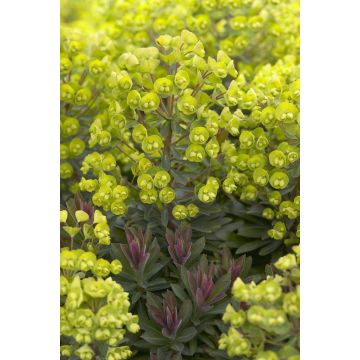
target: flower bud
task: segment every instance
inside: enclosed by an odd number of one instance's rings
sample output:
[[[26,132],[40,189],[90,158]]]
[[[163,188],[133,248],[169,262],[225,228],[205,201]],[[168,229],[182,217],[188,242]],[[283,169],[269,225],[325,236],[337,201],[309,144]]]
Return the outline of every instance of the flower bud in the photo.
[[[296,256],[293,254],[288,254],[278,259],[274,264],[274,265],[277,269],[285,271],[287,270],[291,270],[291,269],[296,267],[297,265]]]
[[[171,180],[171,178],[168,172],[164,170],[161,170],[157,172],[154,177],[154,185],[159,189],[161,189],[167,186]]]
[[[60,87],[60,97],[61,101],[67,102],[71,102],[72,101],[75,94],[75,92],[73,88],[68,84],[61,84]]]
[[[149,135],[151,136],[147,136],[142,142],[142,148],[144,152],[151,154],[157,153],[163,149],[164,145],[163,141],[159,135]]]
[[[287,187],[289,183],[289,178],[286,172],[282,171],[276,171],[271,175],[270,180],[270,184],[273,188],[278,189],[283,189]]]
[[[190,77],[189,73],[185,70],[181,69],[183,70],[178,70],[175,76],[174,82],[175,80],[175,84],[179,89],[183,90],[188,87],[188,86],[190,82]]]
[[[132,137],[135,142],[139,144],[141,144],[144,139],[148,136],[147,131],[147,130],[144,125],[140,124],[137,124],[132,130]]]
[[[242,98],[240,104],[241,109],[251,110],[256,104],[257,102],[257,96],[254,90],[252,89],[250,89]]]
[[[108,131],[104,130],[100,132],[98,136],[98,141],[99,145],[104,147],[109,145],[111,141],[111,133]]]
[[[268,220],[272,220],[274,218],[275,214],[274,210],[270,208],[265,208],[262,213],[262,216],[266,219]]]
[[[74,99],[76,105],[86,105],[90,100],[92,96],[92,95],[91,91],[87,88],[80,88],[76,93]]]
[[[248,158],[247,165],[250,170],[255,170],[264,167],[266,162],[265,157],[261,154],[254,154]]]
[[[269,106],[262,110],[260,117],[261,123],[267,128],[273,128],[276,122],[275,112],[275,108],[271,106]]]
[[[243,130],[240,135],[239,139],[240,143],[240,148],[243,149],[250,149],[255,143],[255,137],[251,131]]]
[[[85,144],[83,140],[79,138],[75,138],[71,140],[69,144],[69,149],[71,156],[75,157],[81,155],[85,149]]]
[[[211,185],[204,185],[199,189],[198,196],[199,200],[204,203],[210,203],[214,201],[217,195],[217,188]]]
[[[65,144],[60,144],[60,159],[63,160],[67,159],[69,156],[69,149],[67,145]]]
[[[187,206],[188,216],[191,217],[196,217],[199,212],[199,208],[194,204],[190,204]]]
[[[182,205],[176,205],[172,210],[172,215],[173,215],[175,219],[179,220],[183,220],[187,218],[188,214],[188,210],[187,210],[186,206]]]
[[[75,351],[75,354],[82,360],[92,360],[95,354],[95,353],[88,344],[85,344],[83,345]]]
[[[156,190],[154,189],[150,189],[152,190],[141,190],[139,194],[140,199],[143,203],[147,204],[151,204],[155,203],[158,197],[158,194]]]
[[[159,193],[159,198],[162,203],[167,204],[171,203],[175,198],[175,192],[172,188],[168,187],[164,187],[166,188],[161,189]]]
[[[255,186],[248,184],[241,190],[241,194],[240,199],[242,200],[249,201],[253,201],[256,199],[258,192]]]
[[[69,163],[68,162],[64,162],[60,164],[60,178],[63,179],[68,179],[72,177],[74,172],[73,166]]]
[[[115,259],[111,262],[110,266],[111,270],[111,272],[115,275],[119,274],[122,270],[122,266],[121,262],[117,259]]]
[[[286,227],[284,223],[279,221],[277,222],[276,222],[272,229],[268,230],[268,232],[267,232],[269,236],[270,237],[276,240],[282,240],[284,237],[286,233]]]
[[[145,173],[153,167],[153,165],[151,161],[148,158],[142,157],[138,162],[132,169],[134,175],[139,175],[137,174]]]
[[[109,238],[110,232],[109,226],[108,224],[104,222],[101,222],[97,224],[94,229],[94,233],[100,244],[105,245],[109,245],[110,241],[110,236]]]
[[[253,175],[253,179],[255,183],[256,184],[263,187],[264,186],[268,183],[269,179],[269,175],[267,171],[266,170],[261,168],[257,168],[254,172]]]
[[[228,304],[227,306],[224,314],[222,320],[226,323],[230,322],[231,326],[238,327],[242,326],[245,323],[246,319],[246,314],[244,310],[235,311],[231,304]]]
[[[110,263],[106,260],[101,258],[97,260],[94,267],[93,267],[92,271],[94,274],[95,275],[99,277],[106,277],[110,274],[111,270],[111,268]]]
[[[269,144],[269,139],[264,135],[260,135],[256,141],[256,143],[255,145],[258,150],[264,150]]]
[[[208,143],[206,144],[205,149],[206,152],[209,157],[215,159],[218,155],[220,150],[220,146],[216,138],[217,137],[212,137]]]
[[[133,84],[132,80],[130,76],[127,72],[128,71],[121,71],[118,75],[118,80],[117,78],[119,88],[123,90],[129,90],[132,88]]]
[[[90,74],[94,76],[98,76],[105,71],[106,66],[101,60],[95,59],[96,60],[92,60],[89,64],[89,70]]]
[[[293,291],[284,295],[283,304],[283,309],[288,315],[293,316],[299,318],[300,316],[300,295],[298,291]]]
[[[72,63],[70,59],[68,57],[62,56],[61,55],[60,64],[60,72],[61,74],[65,74],[70,72],[72,67]]]
[[[279,205],[282,199],[281,193],[278,191],[274,191],[267,194],[267,196],[268,200],[271,205],[275,206]]]
[[[206,143],[209,138],[209,134],[208,130],[204,127],[196,127],[192,129],[189,136],[191,143],[201,145]]]
[[[77,255],[77,253],[66,248],[64,250],[63,248],[60,254],[60,268],[66,270],[76,270],[77,266],[78,253]]]
[[[277,107],[275,113],[276,118],[280,121],[286,123],[292,123],[296,121],[297,113],[298,115],[298,110],[296,106],[294,104],[286,102],[281,102]]]
[[[140,93],[136,90],[132,90],[128,93],[127,98],[127,104],[133,109],[139,107],[141,99],[141,97]]]
[[[187,160],[191,161],[192,162],[201,162],[205,159],[206,153],[205,155],[205,150],[203,147],[203,146],[196,144],[190,144],[187,148],[185,153]]]
[[[92,270],[95,265],[96,261],[97,261],[96,256],[93,252],[83,252],[79,257],[77,263],[78,268],[82,271],[86,272],[87,271]]]
[[[125,186],[121,185],[117,185],[113,188],[112,193],[112,197],[117,200],[126,200],[129,196],[129,189]]]
[[[269,155],[269,161],[271,165],[275,167],[280,168],[284,167],[286,164],[286,157],[284,153],[282,151],[278,150],[273,150]]]
[[[80,124],[78,120],[74,118],[68,117],[67,116],[63,122],[62,121],[61,127],[62,133],[67,137],[73,136],[77,134],[79,130],[80,126]]]
[[[173,92],[173,82],[168,78],[158,78],[154,83],[154,90],[157,94],[162,95],[168,96],[169,95]]]
[[[148,93],[143,96],[140,101],[140,107],[142,111],[147,112],[151,112],[157,110],[160,104],[160,99],[158,95],[156,93],[152,92],[150,93]]]
[[[190,115],[195,113],[197,110],[198,106],[198,102],[195,97],[192,96],[188,94],[185,94],[178,99],[177,103],[177,107],[179,111],[186,115]]]
[[[222,187],[225,192],[230,194],[237,190],[237,187],[233,178],[231,177],[227,177],[223,182]]]
[[[60,348],[60,352],[61,356],[68,357],[70,357],[72,353],[72,346],[70,345],[61,345]]]
[[[236,161],[236,164],[235,164],[238,169],[244,171],[248,169],[249,154],[239,154]]]
[[[297,209],[296,208],[294,203],[290,201],[283,201],[280,205],[279,207],[279,211],[284,215],[285,215],[290,219],[296,219],[299,215],[299,213]]]
[[[121,216],[125,214],[127,210],[127,208],[123,201],[121,200],[116,200],[112,202],[111,205],[110,209],[113,214],[119,216]]]
[[[151,176],[147,174],[141,174],[137,179],[137,183],[140,189],[145,190],[150,190],[154,188],[154,182]]]

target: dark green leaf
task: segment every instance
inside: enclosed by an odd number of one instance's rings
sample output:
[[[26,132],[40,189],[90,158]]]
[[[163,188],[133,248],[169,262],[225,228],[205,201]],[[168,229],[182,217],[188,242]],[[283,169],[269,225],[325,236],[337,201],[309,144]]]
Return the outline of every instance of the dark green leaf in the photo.
[[[177,284],[173,283],[170,285],[172,289],[175,294],[180,300],[184,301],[188,298],[185,293],[181,286]]]
[[[272,241],[270,240],[259,240],[257,241],[250,241],[243,245],[239,246],[237,250],[236,249],[236,254],[240,254],[252,251],[259,248],[269,244]]]
[[[196,336],[197,332],[195,328],[193,327],[189,327],[180,332],[181,333],[176,336],[176,340],[182,343],[184,343],[188,342],[193,338]]]

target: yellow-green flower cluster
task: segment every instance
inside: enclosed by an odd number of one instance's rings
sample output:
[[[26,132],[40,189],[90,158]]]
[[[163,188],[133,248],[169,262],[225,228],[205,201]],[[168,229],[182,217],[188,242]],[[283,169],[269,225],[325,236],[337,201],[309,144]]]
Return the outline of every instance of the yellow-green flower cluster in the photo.
[[[83,51],[76,52],[72,46],[73,31],[64,30],[62,84],[65,89],[89,87],[93,88],[90,103],[81,104],[63,95],[64,115],[68,119],[75,112],[81,119],[83,112],[91,113],[88,142],[88,148],[96,148],[91,152],[87,151],[81,166],[82,177],[72,187],[91,193],[94,204],[118,216],[125,216],[129,206],[153,205],[160,210],[169,205],[175,219],[187,219],[185,208],[190,201],[208,203],[214,202],[220,192],[237,197],[241,201],[250,203],[267,198],[269,193],[279,191],[281,195],[297,187],[297,172],[299,160],[299,68],[297,55],[287,55],[272,64],[246,65],[230,57],[231,51],[222,48],[212,56],[206,56],[206,43],[198,33],[187,30],[165,33],[166,26],[155,40],[156,46],[148,44],[130,46],[123,49],[110,41],[99,45],[94,39],[92,51],[78,61],[73,60]],[[286,195],[284,204],[269,204],[268,209],[264,209],[264,218],[274,221],[268,235],[277,240],[286,239],[289,232],[280,225],[282,217],[297,219],[299,211],[294,204],[294,199]],[[260,31],[263,22],[257,17],[247,16],[247,6],[229,22],[229,31]],[[177,197],[178,181],[169,171],[180,172],[186,168],[193,169],[199,176],[187,178],[185,186],[193,189],[195,196],[184,203]],[[70,163],[65,162],[61,165],[66,178],[73,178],[74,172]],[[159,172],[165,172],[167,184],[157,184],[155,178]],[[140,27],[146,27],[146,1],[139,16],[145,20]],[[214,11],[234,12],[216,3]],[[264,6],[279,9],[284,5],[267,2]],[[119,27],[129,26],[119,20]],[[207,178],[215,180],[211,183],[206,182]]]
[[[283,354],[289,352],[289,345],[285,341],[276,343],[277,345],[275,349],[273,339],[281,335],[286,340],[291,333],[291,359],[299,359],[298,349],[299,345],[300,290],[299,270],[300,252],[299,246],[293,246],[295,254],[291,253],[277,260],[274,265],[276,269],[280,271],[282,275],[269,276],[258,284],[252,283],[244,283],[240,278],[236,279],[232,287],[233,305],[229,303],[223,316],[223,321],[230,324],[228,332],[221,335],[219,342],[219,348],[227,351],[228,356],[239,356],[243,355],[255,360],[264,359],[272,359],[276,360],[287,359]],[[261,337],[260,345],[255,339]]]
[[[127,330],[134,333],[139,330],[138,317],[129,312],[129,294],[125,292],[121,285],[114,281],[110,276],[119,274],[122,269],[122,263],[117,259],[110,261],[103,258],[98,258],[93,251],[86,251],[79,248],[75,250],[64,247],[60,253],[60,289],[61,301],[60,316],[61,322],[60,327],[61,335],[67,339],[65,344],[61,346],[61,352],[63,356],[69,357],[73,354],[84,360],[94,359],[100,343],[105,343],[107,347],[106,360],[126,359],[132,355],[128,346],[120,346]],[[86,212],[80,210],[75,213],[77,221],[81,222],[88,221],[89,217]],[[95,233],[99,231],[96,227],[100,224],[106,224],[102,215],[98,211],[94,217],[97,224],[94,229]],[[67,221],[68,213],[65,209],[60,215],[62,223]],[[69,338],[72,339],[69,344]]]
[[[95,210],[91,220],[88,213],[82,210],[78,210],[70,217],[67,210],[60,210],[60,221],[63,225],[62,228],[70,237],[73,244],[75,239],[81,241],[82,245],[87,247],[91,251],[96,252],[102,245],[109,245],[111,241],[110,236],[110,228],[105,215],[98,210]]]
[[[186,205],[175,205],[172,210],[172,214],[175,219],[180,220],[184,220],[190,218],[196,217],[199,212],[199,208],[194,204],[190,203],[192,204]]]
[[[197,1],[191,0],[159,0],[155,2],[147,0],[138,0],[105,2],[96,0],[75,1],[63,0],[61,13],[63,19],[67,21],[67,26],[63,28],[63,34],[70,38],[67,48],[70,53],[77,53],[84,48],[84,43],[90,38],[97,43],[101,51],[111,56],[119,50],[126,51],[133,46],[143,47],[148,46],[152,43],[152,35],[177,35],[184,27],[195,33],[203,42],[208,52],[213,53],[215,49],[222,49],[234,57],[257,64],[266,60],[280,57],[286,54],[299,54],[299,2],[295,0],[224,1],[208,0]],[[93,70],[95,74],[102,74],[102,65],[95,62]],[[63,68],[65,72],[70,66],[67,61],[63,61]],[[90,36],[96,35],[95,40]],[[70,23],[73,18],[76,22]]]

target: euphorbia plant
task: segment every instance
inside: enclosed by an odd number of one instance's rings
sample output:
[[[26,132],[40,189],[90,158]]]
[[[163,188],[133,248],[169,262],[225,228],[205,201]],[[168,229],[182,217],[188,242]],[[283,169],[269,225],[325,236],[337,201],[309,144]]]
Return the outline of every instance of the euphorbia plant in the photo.
[[[290,275],[281,280],[272,273],[273,281],[265,278],[281,256],[291,260],[287,254],[300,239],[299,157],[299,100],[298,3],[294,1],[170,1],[129,1],[97,2],[69,2],[63,16],[61,58],[61,200],[63,208],[62,256],[76,257],[74,288],[90,277],[106,278],[111,275],[111,286],[129,293],[129,311],[139,318],[140,332],[125,335],[134,359],[227,359],[237,355],[270,359],[273,355],[266,341],[273,341],[274,330],[259,322],[242,330],[240,322],[249,306],[263,306],[266,314],[271,310],[258,299],[240,302],[240,315],[228,332],[221,319],[226,308],[224,321],[234,317],[230,290],[239,287],[246,289],[282,288],[281,294],[288,294]],[[84,358],[104,356],[105,350],[87,346],[71,355]],[[292,335],[291,346],[297,341],[296,321],[292,320],[293,329],[282,327],[280,336]],[[260,345],[248,338],[251,331],[266,338]],[[109,359],[119,359],[127,354],[109,349]],[[290,299],[295,293],[283,299],[293,309]],[[279,312],[280,298],[272,306]],[[85,271],[87,278],[75,277]],[[64,355],[71,351],[66,343]]]

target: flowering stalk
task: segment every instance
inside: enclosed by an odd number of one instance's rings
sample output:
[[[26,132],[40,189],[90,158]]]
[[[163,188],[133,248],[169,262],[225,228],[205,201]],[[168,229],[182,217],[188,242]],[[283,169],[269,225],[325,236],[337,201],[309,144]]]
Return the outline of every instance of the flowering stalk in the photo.
[[[239,276],[243,268],[246,256],[244,255],[236,259],[231,256],[231,252],[228,248],[224,248],[223,252],[221,265],[220,272],[221,275],[225,275],[226,273],[230,273],[231,277],[231,283],[233,283],[235,279]]]
[[[191,254],[191,249],[192,245],[191,243],[192,231],[191,226],[182,226],[173,233],[170,229],[166,229],[166,239],[168,243],[168,249],[169,253],[175,264],[179,266],[184,265],[189,258]]]
[[[200,261],[200,264],[195,272],[187,271],[187,278],[192,297],[198,309],[204,312],[210,310],[213,306],[216,303],[225,297],[225,293],[223,290],[215,291],[216,285],[214,279],[215,267],[213,263],[209,264],[205,256],[203,256]]]
[[[121,248],[127,259],[132,268],[139,271],[143,270],[146,263],[149,258],[150,254],[147,250],[148,250],[148,244],[150,236],[150,232],[143,233],[141,229],[131,230],[125,227],[125,231],[126,239],[128,244],[120,244]]]
[[[161,302],[160,298],[154,295],[149,295],[147,303],[148,312],[152,319],[162,328],[162,332],[164,336],[171,337],[175,336],[183,320],[179,319],[177,305],[175,295],[171,291],[167,291],[163,296],[163,300]]]

